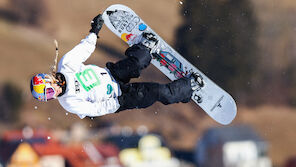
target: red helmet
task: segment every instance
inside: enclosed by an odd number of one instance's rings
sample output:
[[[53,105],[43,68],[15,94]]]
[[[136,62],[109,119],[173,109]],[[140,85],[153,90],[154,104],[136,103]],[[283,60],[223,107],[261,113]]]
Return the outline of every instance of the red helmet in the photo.
[[[56,97],[55,95],[56,93],[55,89],[51,86],[52,82],[53,84],[54,82],[51,76],[47,74],[43,73],[41,73],[32,77],[30,84],[31,92],[34,98],[38,100],[39,101],[47,101],[53,99],[57,98]]]

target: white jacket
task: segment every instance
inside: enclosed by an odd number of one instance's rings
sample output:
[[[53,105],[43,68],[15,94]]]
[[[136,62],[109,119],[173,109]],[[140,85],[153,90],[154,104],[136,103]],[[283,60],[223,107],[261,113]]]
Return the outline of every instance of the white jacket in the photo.
[[[65,77],[66,81],[66,89],[65,94],[58,98],[59,102],[62,106],[67,111],[78,115],[81,119],[87,116],[92,117],[99,116],[116,112],[120,105],[117,98],[121,94],[120,87],[109,73],[108,69],[103,68],[93,65],[85,65],[83,64],[91,55],[94,52],[97,39],[97,37],[94,33],[90,33],[86,38],[82,40],[79,44],[70,51],[63,56],[58,65],[58,72],[62,73]]]

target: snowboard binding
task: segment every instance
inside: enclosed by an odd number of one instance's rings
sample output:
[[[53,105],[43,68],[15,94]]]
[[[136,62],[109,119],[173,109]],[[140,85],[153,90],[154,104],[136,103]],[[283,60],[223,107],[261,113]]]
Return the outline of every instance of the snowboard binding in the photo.
[[[142,39],[141,43],[145,46],[150,50],[150,53],[157,53],[160,52],[156,50],[158,50],[159,41],[156,36],[156,35],[150,32],[143,32],[142,35]]]
[[[203,79],[201,75],[197,73],[191,73],[190,75],[189,73],[189,77],[191,80],[191,86],[192,90],[199,90],[203,87],[204,87],[205,84]]]

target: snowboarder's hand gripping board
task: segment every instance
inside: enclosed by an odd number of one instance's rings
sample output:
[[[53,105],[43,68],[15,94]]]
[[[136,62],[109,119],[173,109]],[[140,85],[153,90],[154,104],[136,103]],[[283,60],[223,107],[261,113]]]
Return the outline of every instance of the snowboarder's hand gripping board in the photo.
[[[117,5],[112,5],[105,10],[103,14],[103,18],[106,26],[114,33],[123,40],[130,46],[139,42],[140,39],[143,32],[149,32],[154,33],[157,37],[159,41],[157,54],[153,54],[153,59],[151,63],[155,66],[171,80],[175,80],[182,77],[186,76],[191,73],[195,73],[200,75],[202,79],[202,84],[201,88],[195,91],[192,96],[192,100],[197,104],[211,117],[216,121],[224,125],[231,123],[234,118],[235,118],[237,110],[236,104],[233,98],[226,92],[218,86],[205,75],[184,58],[171,47],[146,24],[134,11],[124,5],[116,4]]]

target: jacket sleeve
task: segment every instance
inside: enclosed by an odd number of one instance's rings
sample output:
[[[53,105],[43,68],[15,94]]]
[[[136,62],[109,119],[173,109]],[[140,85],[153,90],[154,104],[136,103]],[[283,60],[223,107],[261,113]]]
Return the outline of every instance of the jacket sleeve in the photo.
[[[88,34],[85,39],[81,40],[82,41],[71,50],[64,55],[61,59],[59,63],[59,71],[62,66],[66,66],[72,68],[72,70],[74,70],[80,67],[81,63],[85,62],[91,55],[94,51],[96,46],[97,37],[96,34],[92,33]]]
[[[91,102],[73,97],[68,97],[61,100],[59,99],[60,104],[62,105],[64,109],[71,113],[76,114],[82,119],[86,117],[86,116],[93,117],[100,116],[108,114],[115,113],[118,109],[120,106],[118,101],[117,98],[113,98],[107,99],[103,101],[97,102]]]

